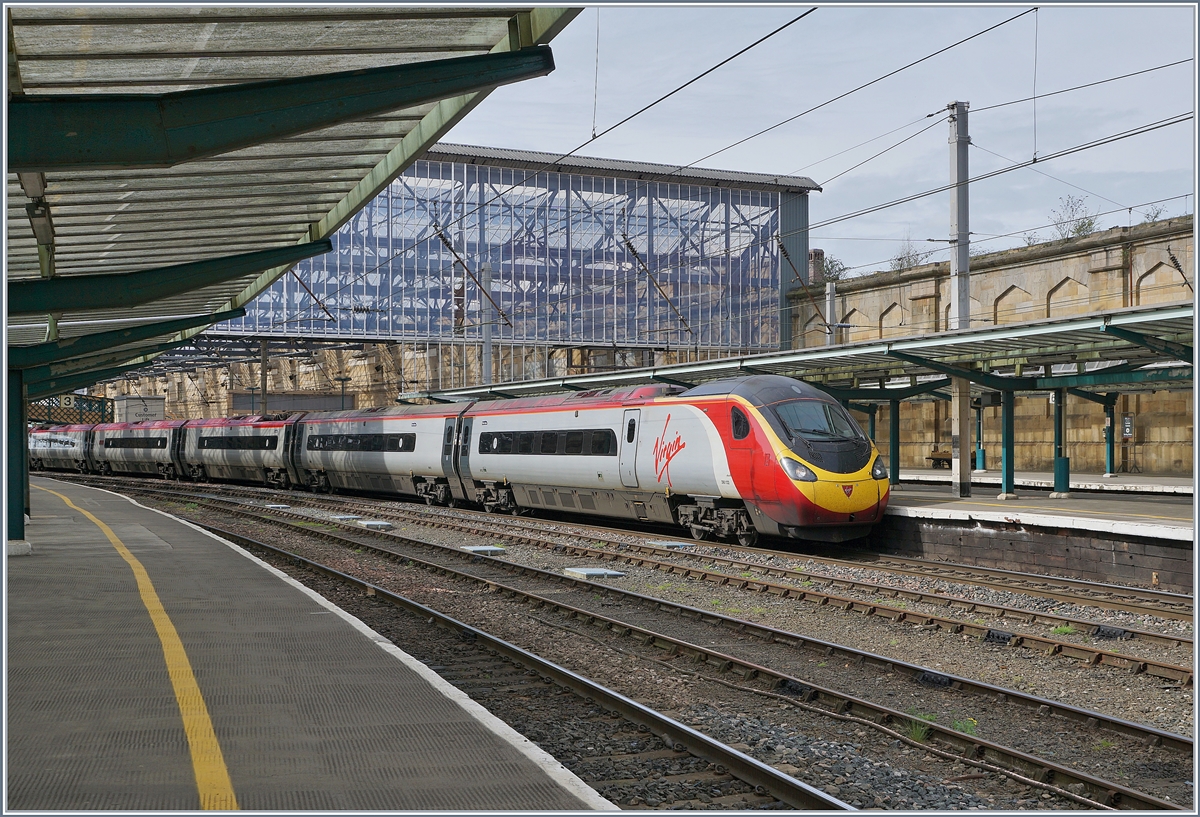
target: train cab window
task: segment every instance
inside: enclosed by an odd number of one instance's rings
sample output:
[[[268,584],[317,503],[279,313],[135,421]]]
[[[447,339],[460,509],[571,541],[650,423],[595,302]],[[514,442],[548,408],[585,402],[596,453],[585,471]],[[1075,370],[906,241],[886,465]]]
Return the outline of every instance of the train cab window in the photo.
[[[627,443],[633,443],[634,441],[636,430],[636,419],[629,419],[627,426],[626,437]]]
[[[445,431],[443,450],[443,456],[449,456],[452,454],[454,430],[453,426],[448,426]]]
[[[569,455],[577,454],[581,454],[583,450],[583,431],[571,431],[566,433],[565,453]]]
[[[545,454],[553,454],[557,453],[558,443],[558,436],[556,432],[541,432],[540,453]]]
[[[517,439],[517,452],[520,454],[533,454],[534,432],[519,432]]]
[[[610,429],[600,429],[591,431],[590,448],[590,454],[604,456],[616,454],[616,436]]]
[[[732,407],[731,413],[732,437],[737,440],[745,439],[750,434],[750,427],[747,416],[737,407]]]

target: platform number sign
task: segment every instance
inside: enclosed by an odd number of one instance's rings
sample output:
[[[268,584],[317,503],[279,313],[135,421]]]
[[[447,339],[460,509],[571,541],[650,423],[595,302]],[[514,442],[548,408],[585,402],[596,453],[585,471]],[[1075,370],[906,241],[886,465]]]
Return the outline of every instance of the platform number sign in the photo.
[[[1123,440],[1131,440],[1134,436],[1134,414],[1123,414],[1121,418],[1121,435]]]

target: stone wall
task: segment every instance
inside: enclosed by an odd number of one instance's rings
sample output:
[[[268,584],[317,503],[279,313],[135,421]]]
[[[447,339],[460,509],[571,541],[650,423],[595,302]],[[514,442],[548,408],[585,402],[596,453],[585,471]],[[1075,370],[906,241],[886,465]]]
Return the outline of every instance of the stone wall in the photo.
[[[1081,316],[1122,307],[1156,304],[1191,303],[1194,299],[1190,278],[1194,267],[1193,219],[1189,216],[1126,228],[1116,228],[1065,242],[1058,241],[971,258],[971,326],[980,327],[1055,317]],[[837,330],[836,343],[929,335],[946,330],[949,314],[949,264],[940,262],[897,272],[869,274],[836,284],[836,322],[853,325]],[[1152,474],[1191,475],[1193,458],[1192,391],[1148,391],[1120,397],[1116,407],[1118,463]],[[951,442],[949,403],[936,401],[901,404],[901,467],[924,467],[934,445],[946,448]],[[1016,397],[1016,470],[1053,470],[1053,406],[1046,395]],[[1068,452],[1073,473],[1101,473],[1104,468],[1104,414],[1102,406],[1068,395]],[[802,291],[793,296],[796,346],[824,346],[827,336],[809,298]],[[984,443],[990,469],[998,468],[1000,449],[1000,408],[984,408]],[[888,406],[882,405],[877,414],[877,442],[888,451]],[[1119,430],[1121,414],[1134,414],[1135,434],[1129,444],[1122,445]],[[825,309],[825,292],[812,292],[815,301]]]

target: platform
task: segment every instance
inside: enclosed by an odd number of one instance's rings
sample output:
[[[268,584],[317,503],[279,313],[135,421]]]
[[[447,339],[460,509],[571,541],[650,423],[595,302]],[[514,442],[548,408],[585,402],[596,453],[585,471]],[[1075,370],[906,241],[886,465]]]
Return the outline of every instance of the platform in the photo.
[[[1070,479],[1071,491],[1159,494],[1192,496],[1194,492],[1194,479],[1190,477],[1175,477],[1120,473],[1110,477],[1099,474],[1081,474],[1072,473]],[[951,484],[953,472],[944,468],[907,468],[900,471],[901,483]],[[1054,474],[1047,472],[1016,471],[1014,475],[1015,488],[1029,488],[1054,490]],[[971,484],[999,489],[1000,475],[998,468],[988,471],[974,471]]]
[[[1036,527],[1061,528],[1113,535],[1191,541],[1194,536],[1194,522],[1191,496],[1164,495],[1117,495],[1090,493],[1073,494],[1067,499],[1051,499],[1047,491],[1018,489],[1018,500],[998,500],[991,486],[973,485],[973,495],[967,499],[949,496],[949,486],[903,484],[893,488],[886,515],[938,520],[1013,523]]]
[[[44,478],[32,480],[31,555],[8,557],[8,803],[11,810],[196,810],[200,808],[266,810],[549,810],[616,809],[553,759],[384,638],[277,571],[199,529],[111,493]],[[108,524],[111,539],[86,513]],[[78,506],[72,507],[43,488],[59,492]]]

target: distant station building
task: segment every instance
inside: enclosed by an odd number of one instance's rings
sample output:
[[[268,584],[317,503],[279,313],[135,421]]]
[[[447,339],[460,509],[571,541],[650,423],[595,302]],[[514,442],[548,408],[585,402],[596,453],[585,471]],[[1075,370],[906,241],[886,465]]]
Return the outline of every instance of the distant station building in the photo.
[[[481,352],[490,333],[494,381],[516,380],[775,350],[790,343],[788,320],[780,337],[780,306],[807,270],[808,193],[819,188],[811,179],[440,144],[404,172],[333,237],[334,252],[302,262],[249,305],[246,317],[214,327],[210,335],[361,340],[392,345],[399,376],[387,391],[473,385],[487,379]]]

